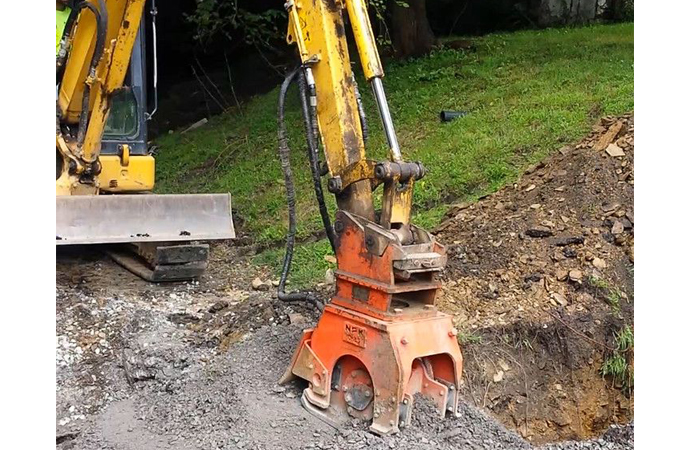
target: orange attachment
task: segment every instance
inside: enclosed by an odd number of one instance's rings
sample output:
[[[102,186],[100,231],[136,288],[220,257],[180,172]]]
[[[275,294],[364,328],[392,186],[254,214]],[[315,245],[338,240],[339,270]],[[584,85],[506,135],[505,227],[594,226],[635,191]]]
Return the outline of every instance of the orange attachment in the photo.
[[[437,406],[441,418],[448,411],[457,411],[458,391],[462,370],[462,357],[451,317],[436,310],[434,302],[438,284],[434,275],[445,266],[445,249],[425,231],[412,226],[415,244],[403,246],[392,232],[362,218],[343,211],[337,211],[335,227],[337,236],[336,251],[339,267],[336,273],[336,294],[326,307],[316,327],[305,331],[281,383],[300,377],[309,383],[303,394],[302,403],[311,411],[335,426],[352,417],[372,421],[371,431],[383,435],[398,432],[400,427],[409,424],[415,393],[427,397]]]

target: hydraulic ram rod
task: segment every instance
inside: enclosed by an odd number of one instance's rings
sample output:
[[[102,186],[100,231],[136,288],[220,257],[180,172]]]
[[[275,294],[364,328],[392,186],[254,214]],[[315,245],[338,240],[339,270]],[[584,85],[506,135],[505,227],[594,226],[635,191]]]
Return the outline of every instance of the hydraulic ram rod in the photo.
[[[375,76],[371,81],[372,88],[375,96],[376,101],[383,125],[384,130],[390,150],[392,160],[396,162],[402,161],[402,156],[395,131],[391,115],[387,101],[381,78]]]

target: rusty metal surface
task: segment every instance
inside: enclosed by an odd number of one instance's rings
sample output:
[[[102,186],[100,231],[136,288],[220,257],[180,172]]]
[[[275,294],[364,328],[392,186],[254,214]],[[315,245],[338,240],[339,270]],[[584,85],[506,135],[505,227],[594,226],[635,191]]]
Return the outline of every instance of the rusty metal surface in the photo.
[[[193,195],[134,195],[60,196],[56,197],[56,245],[94,244],[103,243],[201,241],[231,239],[235,237],[234,227],[231,215],[231,194],[195,194]]]

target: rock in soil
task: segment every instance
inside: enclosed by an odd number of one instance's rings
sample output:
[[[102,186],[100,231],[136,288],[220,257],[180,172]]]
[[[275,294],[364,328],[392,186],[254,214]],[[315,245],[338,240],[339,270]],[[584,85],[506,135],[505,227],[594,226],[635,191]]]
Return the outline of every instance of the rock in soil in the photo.
[[[625,153],[618,145],[614,144],[609,144],[606,149],[606,152],[609,156],[614,157],[621,157],[625,156]]]
[[[550,229],[546,227],[539,226],[537,227],[533,227],[526,230],[525,233],[527,236],[535,238],[541,238],[548,237],[553,235],[553,233]]]
[[[265,283],[258,277],[256,277],[252,282],[251,287],[252,285],[252,289],[260,291],[265,291],[269,290],[270,286],[269,284]]]

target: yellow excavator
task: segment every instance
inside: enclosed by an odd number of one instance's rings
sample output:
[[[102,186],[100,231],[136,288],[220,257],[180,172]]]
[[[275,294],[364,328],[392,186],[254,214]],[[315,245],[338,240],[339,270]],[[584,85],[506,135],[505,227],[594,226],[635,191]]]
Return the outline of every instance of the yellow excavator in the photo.
[[[283,119],[287,93],[293,82],[298,84],[310,168],[325,230],[337,258],[335,291],[314,328],[305,330],[280,383],[302,378],[306,387],[300,400],[307,410],[336,427],[355,418],[371,423],[370,430],[378,434],[393,434],[410,423],[413,406],[421,397],[434,406],[440,419],[457,411],[463,360],[451,317],[437,310],[435,303],[440,284],[436,277],[446,264],[446,249],[428,232],[410,223],[413,186],[427,172],[421,163],[404,160],[396,135],[382,82],[384,74],[369,19],[366,0],[287,0],[285,5],[289,18],[287,42],[296,46],[300,63],[287,76],[280,89],[278,115],[279,156],[287,190],[289,226],[278,297],[282,301],[318,301],[312,293],[284,292],[294,249],[296,223],[295,198],[289,144]],[[58,46],[59,83],[57,137],[58,243],[123,242],[143,243],[213,238],[216,234],[232,235],[228,197],[113,195],[121,193],[150,191],[153,186],[153,158],[125,136],[141,136],[143,100],[141,26],[144,0],[92,0],[73,3],[72,21]],[[389,148],[388,158],[382,161],[366,159],[366,118],[353,72],[346,37],[347,22],[355,40],[364,77],[371,86]],[[337,209],[333,223],[325,204],[320,181],[327,176],[327,189],[336,197]],[[377,188],[383,189],[381,208],[377,213],[372,195]]]
[[[147,148],[147,121],[151,115],[147,110],[147,94],[144,21],[146,0],[63,0],[56,2],[56,246],[86,244],[119,244],[108,248],[114,259],[142,277],[151,281],[181,280],[199,277],[207,267],[209,247],[206,241],[234,238],[230,194],[176,195],[156,195],[151,193],[154,186],[155,160]],[[151,2],[151,12],[155,20],[155,2]]]

